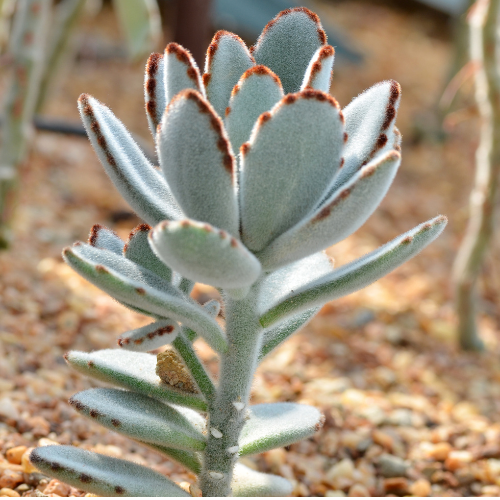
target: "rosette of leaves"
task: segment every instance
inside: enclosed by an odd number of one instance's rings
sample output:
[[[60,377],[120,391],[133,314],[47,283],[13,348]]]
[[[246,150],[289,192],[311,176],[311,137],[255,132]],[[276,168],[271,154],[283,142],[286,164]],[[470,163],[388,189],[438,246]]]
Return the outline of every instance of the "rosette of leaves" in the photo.
[[[360,95],[344,109],[328,94],[334,57],[317,16],[303,7],[284,11],[269,23],[250,51],[236,34],[218,31],[209,47],[203,76],[187,51],[174,43],[167,46],[164,54],[153,54],[147,64],[145,84],[147,118],[156,141],[160,167],[152,166],[113,112],[88,94],[79,98],[80,111],[90,139],[108,175],[129,204],[147,222],[134,230],[126,243],[105,227],[95,225],[88,244],[80,243],[64,250],[64,260],[76,271],[129,308],[152,317],[151,325],[122,334],[118,348],[89,353],[71,352],[65,357],[70,365],[82,373],[117,387],[93,389],[76,394],[70,401],[77,411],[174,459],[198,475],[203,496],[281,496],[291,493],[291,484],[284,478],[251,470],[238,462],[239,457],[285,446],[314,434],[322,426],[322,415],[313,407],[290,403],[249,405],[252,377],[260,361],[316,314],[324,303],[367,286],[408,260],[440,234],[447,221],[442,215],[420,225],[361,258],[336,269],[322,250],[348,236],[363,224],[383,198],[400,164],[400,135],[394,124],[401,91],[396,81],[381,82]],[[31,457],[38,470],[97,495],[155,496],[188,495],[170,480],[145,467],[66,446],[47,446],[34,451]],[[148,352],[170,343],[189,372],[196,391],[171,386],[155,375],[156,357]],[[189,295],[195,281],[220,289],[225,315],[224,329],[216,319],[219,303],[197,304]],[[220,357],[219,379],[214,382],[191,345],[199,335]]]

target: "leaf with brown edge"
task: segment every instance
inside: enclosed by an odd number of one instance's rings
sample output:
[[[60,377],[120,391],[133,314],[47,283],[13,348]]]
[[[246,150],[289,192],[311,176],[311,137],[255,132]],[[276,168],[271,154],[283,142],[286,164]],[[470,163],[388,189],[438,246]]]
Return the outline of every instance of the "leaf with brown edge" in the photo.
[[[220,117],[224,117],[226,108],[228,105],[232,90],[237,83],[244,72],[253,66],[255,62],[246,45],[241,38],[233,33],[221,30],[215,34],[207,51],[203,80],[206,92],[206,96]]]
[[[91,229],[88,240],[89,244],[94,247],[108,250],[118,255],[121,255],[123,251],[124,243],[116,232],[100,224],[95,224]]]
[[[176,339],[179,332],[179,326],[176,322],[169,320],[161,320],[127,332],[126,332],[119,337],[118,342],[119,346],[126,350],[141,352],[147,352],[171,343]]]
[[[189,497],[190,495],[164,476],[146,467],[127,461],[92,452],[71,446],[54,445],[35,448],[30,455],[30,460],[40,472],[75,487],[96,495],[107,497],[131,497],[135,496],[144,497]]]
[[[313,88],[328,93],[330,89],[333,72],[333,68],[335,53],[334,47],[326,45],[319,48],[313,56],[308,66],[301,86],[301,90],[308,88]]]
[[[199,69],[194,59],[189,51],[177,43],[170,43],[165,47],[164,58],[164,77],[165,87],[166,105],[168,105],[175,96],[184,89],[193,89],[198,91],[204,96],[204,90]],[[166,110],[164,106],[162,113]]]
[[[400,154],[394,150],[384,155],[379,156],[363,168],[336,191],[316,209],[296,225],[280,236],[261,252],[258,257],[266,270],[271,270],[305,257],[335,244],[344,239],[361,227],[378,206],[386,194],[398,170],[401,160]]]
[[[156,53],[152,53],[148,59],[146,66],[144,82],[145,104],[146,113],[150,129],[154,138],[156,134],[156,129],[160,121],[167,103],[166,98],[164,79],[164,59],[162,54]]]
[[[147,396],[131,391],[109,388],[94,388],[77,393],[70,398],[69,403],[81,414],[97,422],[107,428],[133,439],[158,445],[193,451],[202,451],[206,445],[206,438],[202,433],[205,427],[205,420],[197,412],[191,412],[191,420],[187,419],[182,413],[173,407]],[[196,426],[191,422],[192,418],[196,418]]]
[[[226,112],[225,122],[225,126],[231,141],[233,151],[238,152],[243,143],[249,140],[252,129],[255,123],[261,114],[271,109],[284,95],[280,80],[273,72],[264,66],[261,65],[252,67],[244,73],[236,85],[233,89]]]
[[[145,224],[141,224],[129,233],[129,239],[125,245],[123,253],[126,258],[154,273],[168,282],[172,282],[172,270],[167,266],[155,255],[150,246],[148,240],[148,235],[151,229],[149,225]]]
[[[186,216],[195,220],[201,220],[234,234],[238,233],[238,207],[236,197],[235,160],[229,140],[221,120],[207,100],[196,90],[184,90],[175,97],[167,108],[157,133],[157,146],[161,167],[176,199]]]
[[[285,94],[299,91],[307,69],[312,57],[320,47],[326,45],[326,35],[323,29],[318,16],[304,6],[281,11],[276,17],[267,24],[252,50],[256,63],[265,65],[278,75],[282,83]]]
[[[439,216],[422,224],[403,234],[376,250],[319,278],[315,279],[290,293],[277,304],[268,309],[260,318],[260,323],[266,328],[279,321],[312,307],[321,306],[330,301],[349,294],[366,287],[384,276],[417,254],[437,237],[443,230],[447,223],[446,217]]]
[[[223,332],[217,322],[192,299],[183,295],[180,291],[164,280],[162,280],[152,273],[124,258],[119,257],[113,254],[114,259],[103,253],[107,251],[80,245],[64,249],[63,258],[72,268],[86,279],[122,303],[129,304],[144,311],[148,314],[159,319],[171,319],[179,322],[195,331],[206,340],[211,347],[218,352],[224,352],[227,348],[227,341]]]
[[[329,195],[349,180],[357,171],[376,157],[393,149],[398,144],[397,133],[394,126],[401,97],[401,87],[396,81],[390,80],[376,84],[352,100],[350,104],[343,109],[347,139],[343,156],[345,161],[344,165],[329,191]]]
[[[163,220],[174,220],[182,217],[182,212],[174,198],[170,189],[164,178],[149,162],[130,134],[123,125],[108,108],[87,94],[82,94],[78,101],[79,108],[82,120],[90,140],[107,174],[121,194],[135,212],[148,223],[155,224]]]
[[[319,202],[326,192],[340,166],[343,143],[344,124],[339,105],[334,98],[323,92],[312,89],[307,89],[296,94],[288,94],[268,112],[261,115],[253,129],[250,141],[242,146],[240,182],[241,231],[243,243],[254,252],[261,251],[273,240],[304,218]]]
[[[157,361],[156,356],[151,354],[128,351],[120,349],[106,349],[88,353],[76,351],[71,351],[64,356],[67,363],[81,374],[111,385],[143,394],[162,402],[190,408],[199,411],[205,411],[207,407],[205,400],[199,395],[180,391],[161,381],[155,372]]]
[[[237,289],[252,285],[260,275],[261,267],[259,261],[233,236],[206,223],[199,223],[189,220],[185,220],[177,223],[164,222],[155,227],[150,236],[150,242],[157,255],[170,266],[181,274],[195,281],[218,287],[229,289]]]

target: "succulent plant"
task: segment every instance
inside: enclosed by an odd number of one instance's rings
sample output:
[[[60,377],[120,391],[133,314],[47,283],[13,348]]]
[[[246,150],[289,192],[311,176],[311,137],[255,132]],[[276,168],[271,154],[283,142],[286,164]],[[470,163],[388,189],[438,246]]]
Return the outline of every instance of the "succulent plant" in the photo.
[[[87,94],[79,98],[80,112],[92,144],[114,185],[144,221],[124,243],[114,232],[99,225],[93,227],[88,244],[78,243],[64,250],[64,260],[76,271],[129,308],[154,318],[152,324],[123,334],[118,341],[119,348],[88,353],[69,352],[66,361],[79,372],[119,388],[95,388],[74,395],[70,401],[77,411],[175,460],[199,475],[199,487],[204,496],[279,496],[291,493],[291,484],[284,478],[251,470],[237,461],[239,457],[285,446],[314,434],[322,425],[322,414],[313,407],[291,403],[249,405],[252,377],[260,361],[310,319],[328,301],[363,288],[408,260],[440,234],[447,221],[442,215],[420,225],[361,258],[337,269],[322,250],[346,237],[362,225],[383,198],[399,166],[401,136],[394,126],[401,88],[394,81],[381,82],[354,99],[343,111],[328,93],[334,57],[317,16],[303,7],[284,11],[268,24],[254,47],[250,51],[236,34],[218,31],[209,47],[203,77],[189,53],[177,44],[168,44],[164,55],[153,54],[147,63],[145,89],[147,117],[157,145],[160,169],[150,164],[125,128],[109,109]],[[165,477],[139,465],[66,446],[48,446],[34,450],[30,458],[40,471],[98,495],[182,496],[188,494]],[[220,305],[216,300],[200,306],[189,295],[195,281],[220,289],[226,327],[216,320]],[[195,352],[193,342],[199,336],[220,356],[219,382],[214,382]],[[147,352],[169,344],[169,351],[158,359]]]

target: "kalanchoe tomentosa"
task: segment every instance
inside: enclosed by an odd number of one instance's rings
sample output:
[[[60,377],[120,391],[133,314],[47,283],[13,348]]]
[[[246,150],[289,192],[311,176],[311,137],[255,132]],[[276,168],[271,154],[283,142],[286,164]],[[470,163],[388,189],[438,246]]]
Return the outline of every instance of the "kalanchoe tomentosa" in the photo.
[[[204,496],[252,495],[265,496],[290,494],[292,485],[283,478],[250,470],[238,462],[238,457],[284,446],[312,435],[322,425],[322,416],[315,408],[291,403],[248,405],[252,376],[260,360],[309,320],[324,303],[367,286],[410,258],[440,234],[446,223],[444,216],[427,221],[367,255],[336,270],[322,250],[344,238],[361,226],[381,201],[393,179],[400,162],[400,135],[394,124],[401,90],[396,81],[381,82],[357,97],[343,111],[329,93],[334,55],[316,15],[303,7],[284,11],[269,23],[251,51],[234,33],[218,32],[208,50],[203,78],[187,50],[169,43],[163,55],[153,54],[148,61],[145,84],[147,117],[157,145],[160,170],[151,165],[126,130],[109,109],[88,95],[81,95],[78,105],[90,139],[110,178],[135,211],[153,228],[144,223],[133,231],[126,245],[111,230],[95,225],[88,244],[78,243],[64,250],[64,259],[73,269],[125,305],[155,319],[150,325],[121,335],[119,349],[67,354],[67,362],[79,371],[121,389],[94,389],[74,395],[71,402],[77,411],[172,458],[199,475],[199,486]],[[98,495],[163,496],[186,494],[167,478],[141,466],[63,445],[35,449],[31,459],[41,471]],[[193,379],[186,382],[185,372],[172,385],[155,375],[156,357],[146,352],[170,343]],[[188,296],[195,281],[219,287],[224,302],[225,329],[215,320],[220,304],[212,302],[201,306]],[[220,355],[219,383],[213,382],[191,345],[199,334]],[[174,364],[157,372],[169,374],[177,362],[173,353],[161,358]]]

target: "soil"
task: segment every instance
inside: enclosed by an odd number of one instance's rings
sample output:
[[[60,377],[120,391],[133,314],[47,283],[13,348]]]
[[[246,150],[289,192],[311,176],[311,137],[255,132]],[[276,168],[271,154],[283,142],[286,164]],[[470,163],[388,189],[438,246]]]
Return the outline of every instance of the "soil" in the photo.
[[[392,8],[382,2],[317,3],[319,11],[341,27],[364,56],[362,65],[338,64],[331,91],[343,107],[361,91],[382,80],[396,79],[404,90],[397,123],[403,135],[403,163],[395,182],[379,209],[360,230],[328,251],[338,266],[362,255],[416,225],[443,212],[451,219],[444,235],[414,259],[366,289],[328,304],[310,324],[261,363],[253,386],[252,403],[286,401],[313,404],[326,415],[325,425],[312,439],[243,460],[246,465],[285,476],[294,483],[293,496],[500,496],[500,383],[499,286],[498,241],[492,247],[480,285],[480,332],[487,348],[483,354],[460,352],[456,345],[450,270],[468,218],[467,200],[472,184],[479,123],[473,108],[472,81],[465,81],[446,117],[446,135],[441,130],[437,106],[449,75],[454,49],[446,21],[423,10]],[[15,240],[9,251],[0,253],[0,496],[82,496],[86,493],[39,474],[26,459],[30,448],[52,443],[69,444],[151,466],[188,490],[196,478],[180,466],[76,414],[66,401],[74,393],[95,385],[66,366],[62,355],[69,349],[88,351],[114,347],[121,332],[146,324],[148,319],[128,310],[75,274],[61,259],[61,249],[77,240],[86,240],[91,226],[97,222],[115,230],[124,238],[140,222],[113,188],[86,139],[38,132],[21,174],[22,187],[14,222]],[[97,59],[89,48],[78,60],[62,69],[45,114],[77,122],[76,98],[85,91],[110,106],[132,131],[150,141],[143,106],[143,63],[132,64],[121,58]],[[116,45],[119,35],[109,10],[84,24],[82,44]],[[205,344],[197,340],[198,354],[214,369],[216,357]],[[208,287],[197,287],[192,294],[203,303],[215,293]]]

